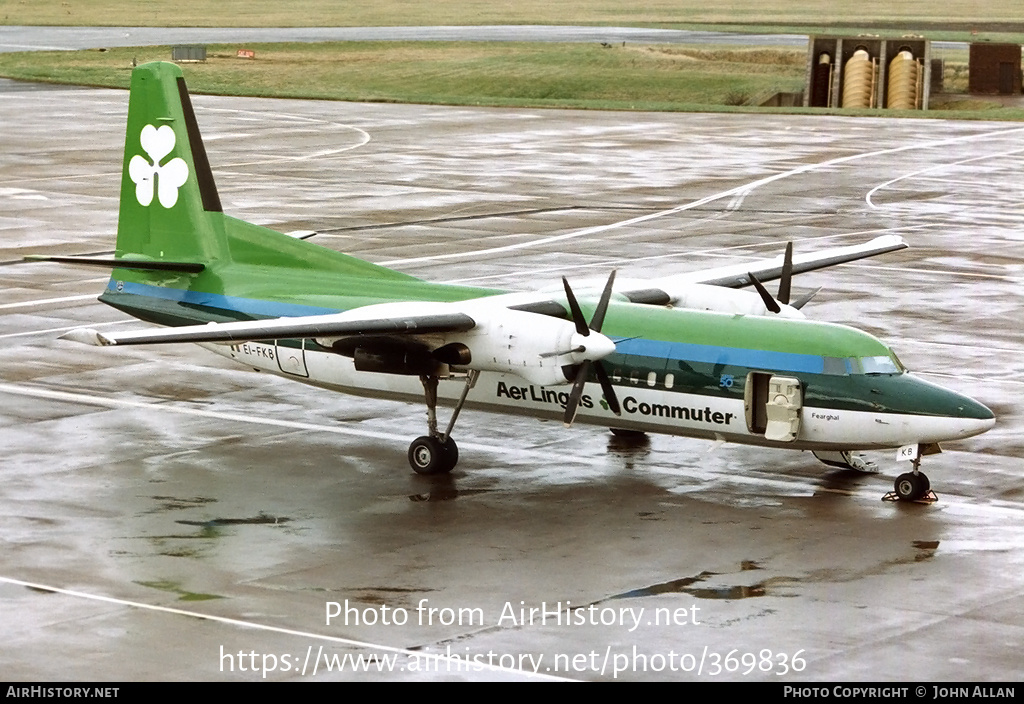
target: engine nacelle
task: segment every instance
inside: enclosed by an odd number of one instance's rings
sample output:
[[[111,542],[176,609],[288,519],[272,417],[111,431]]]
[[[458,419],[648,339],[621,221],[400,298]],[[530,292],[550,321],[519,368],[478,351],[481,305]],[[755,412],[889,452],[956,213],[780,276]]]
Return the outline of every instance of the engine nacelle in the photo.
[[[738,315],[764,316],[769,315],[777,315],[781,317],[803,319],[805,314],[789,305],[780,303],[781,312],[777,314],[769,312],[761,298],[756,292],[733,289],[710,285],[690,283],[680,285],[672,289],[666,289],[675,307]]]
[[[562,369],[589,360],[601,359],[614,351],[614,343],[602,334],[593,332],[586,336],[579,335],[571,322],[547,316],[513,310],[512,309],[466,309],[478,324],[472,331],[445,336],[447,342],[462,342],[471,352],[472,361],[468,366],[474,369],[514,374],[534,384],[545,386],[566,384],[571,380]]]
[[[573,379],[563,369],[591,360],[599,360],[615,351],[615,344],[606,336],[592,331],[587,335],[580,335],[572,322],[543,314],[513,310],[483,299],[452,303],[430,303],[418,302],[379,304],[351,310],[337,317],[347,320],[395,319],[402,317],[460,315],[472,318],[473,328],[455,331],[334,337],[316,337],[317,343],[354,359],[356,368],[363,371],[416,375],[436,374],[446,366],[514,374],[533,384],[544,386],[563,385]]]

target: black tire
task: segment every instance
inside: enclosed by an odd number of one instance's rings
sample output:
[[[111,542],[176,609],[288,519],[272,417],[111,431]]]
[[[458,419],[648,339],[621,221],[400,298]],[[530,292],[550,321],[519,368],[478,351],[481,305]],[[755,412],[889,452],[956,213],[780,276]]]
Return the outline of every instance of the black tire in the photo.
[[[916,501],[923,497],[930,489],[930,483],[927,477],[920,473],[916,474],[912,473],[905,473],[898,476],[894,483],[894,491],[897,497],[902,501]]]
[[[448,473],[452,471],[458,462],[459,456],[459,450],[453,438],[449,437],[442,446],[445,455],[445,459],[441,473]]]
[[[924,486],[922,496],[928,493],[931,487],[929,478],[922,472],[919,472],[918,475]]]
[[[450,472],[458,462],[458,448],[453,439],[449,437],[443,445],[437,438],[422,435],[411,443],[408,452],[409,463],[414,472],[423,475],[436,475]]]

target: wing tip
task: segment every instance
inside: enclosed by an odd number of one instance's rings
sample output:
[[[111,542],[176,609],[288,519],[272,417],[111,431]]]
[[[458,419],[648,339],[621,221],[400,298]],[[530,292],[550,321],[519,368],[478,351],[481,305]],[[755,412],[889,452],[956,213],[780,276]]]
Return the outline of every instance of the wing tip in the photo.
[[[105,337],[95,329],[87,328],[76,328],[60,336],[59,339],[72,341],[82,344],[93,346],[108,346],[116,344],[115,340]]]

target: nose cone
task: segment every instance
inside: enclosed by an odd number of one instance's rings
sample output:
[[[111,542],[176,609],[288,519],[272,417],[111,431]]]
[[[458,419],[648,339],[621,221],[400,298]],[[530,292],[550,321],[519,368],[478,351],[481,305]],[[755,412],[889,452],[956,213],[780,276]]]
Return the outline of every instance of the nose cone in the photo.
[[[954,394],[957,398],[956,402],[957,416],[962,429],[959,438],[971,437],[985,432],[995,426],[996,421],[994,413],[987,407],[974,399],[960,394]]]
[[[984,433],[995,425],[995,415],[988,407],[970,397],[914,377],[914,382],[918,393],[914,398],[920,405],[916,412],[924,415],[939,416],[942,422],[935,427],[941,427],[946,440],[963,439]]]
[[[938,442],[962,439],[980,434],[992,428],[995,423],[995,416],[989,408],[970,397],[932,383],[908,373],[898,375],[880,376],[867,375],[862,377],[869,386],[867,396],[871,401],[873,407],[886,413],[895,413],[903,416],[905,433],[902,439],[906,442]]]
[[[967,419],[973,419],[989,423],[986,428],[991,428],[995,423],[995,418],[994,414],[989,408],[977,401],[969,397],[957,394],[959,402],[957,408],[961,417]]]

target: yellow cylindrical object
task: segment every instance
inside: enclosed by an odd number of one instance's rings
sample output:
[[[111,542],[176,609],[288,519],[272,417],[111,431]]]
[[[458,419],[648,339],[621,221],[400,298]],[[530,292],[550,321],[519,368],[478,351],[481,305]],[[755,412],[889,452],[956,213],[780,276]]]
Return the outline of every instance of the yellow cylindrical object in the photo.
[[[873,107],[874,72],[874,65],[865,49],[857,49],[845,65],[843,83],[842,108],[868,108]]]
[[[910,51],[905,49],[897,54],[890,64],[888,75],[887,106],[892,109],[916,109],[918,100],[917,92],[919,64]]]

